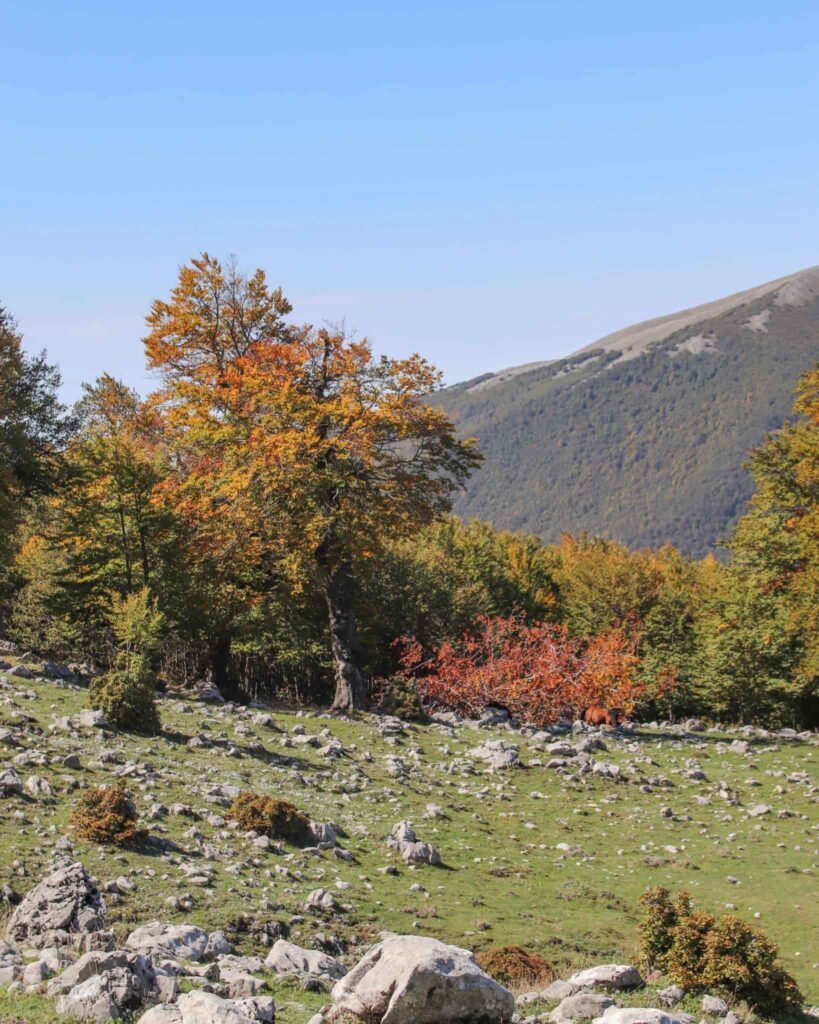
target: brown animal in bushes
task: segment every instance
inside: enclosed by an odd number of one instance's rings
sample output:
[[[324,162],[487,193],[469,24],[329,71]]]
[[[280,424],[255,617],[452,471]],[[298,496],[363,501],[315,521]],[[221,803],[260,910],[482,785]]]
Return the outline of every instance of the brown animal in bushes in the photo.
[[[617,708],[607,708],[600,706],[591,706],[583,711],[581,715],[581,720],[590,725],[595,726],[600,726],[604,725],[614,728],[618,727],[621,714],[621,710]]]

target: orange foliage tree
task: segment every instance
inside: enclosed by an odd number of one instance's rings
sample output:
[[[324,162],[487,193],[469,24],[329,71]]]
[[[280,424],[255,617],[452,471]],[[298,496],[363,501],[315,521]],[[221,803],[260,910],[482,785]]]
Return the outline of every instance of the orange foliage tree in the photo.
[[[429,658],[414,639],[400,640],[403,677],[412,679],[424,703],[431,708],[446,708],[472,717],[488,705],[500,705],[525,722],[543,726],[562,718],[576,715],[584,708],[595,705],[621,708],[628,715],[644,691],[635,676],[638,663],[635,630],[612,629],[587,641],[572,638],[564,625],[526,622],[522,616],[500,617],[482,616],[474,629],[456,642],[446,641]]]
[[[164,385],[154,400],[163,411],[174,468],[160,489],[164,499],[192,526],[198,549],[216,562],[251,566],[301,587],[318,580],[326,599],[336,675],[335,710],[363,707],[365,695],[353,601],[356,564],[377,554],[384,543],[412,533],[449,508],[452,494],[479,461],[473,442],[459,440],[446,414],[425,401],[439,384],[439,374],[421,357],[375,359],[366,340],[352,341],[339,331],[287,325],[283,318],[290,308],[279,292],[268,292],[261,270],[248,280],[206,255],[183,269],[169,302],[156,301],[148,320],[151,330],[145,341],[149,365],[160,373]]]

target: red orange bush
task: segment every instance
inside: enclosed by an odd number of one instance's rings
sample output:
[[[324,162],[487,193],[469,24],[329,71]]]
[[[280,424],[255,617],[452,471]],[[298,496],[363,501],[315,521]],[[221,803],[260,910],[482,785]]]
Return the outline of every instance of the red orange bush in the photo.
[[[400,641],[402,677],[413,680],[425,707],[454,710],[472,716],[488,705],[500,705],[524,721],[543,726],[565,716],[574,716],[590,704],[621,708],[628,715],[645,690],[635,677],[638,664],[636,631],[614,629],[588,640],[573,639],[562,624],[530,623],[518,615],[507,618],[483,616],[477,620],[474,630],[456,642],[446,641],[428,658],[417,641],[408,637]]]

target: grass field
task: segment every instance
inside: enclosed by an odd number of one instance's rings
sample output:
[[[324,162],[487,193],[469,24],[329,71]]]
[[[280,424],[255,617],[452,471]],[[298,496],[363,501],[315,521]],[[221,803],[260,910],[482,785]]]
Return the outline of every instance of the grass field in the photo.
[[[350,721],[273,709],[276,729],[252,722],[259,709],[232,709],[173,698],[161,700],[162,736],[54,730],[54,722],[85,707],[84,689],[7,676],[0,694],[0,763],[15,763],[22,779],[35,774],[49,781],[54,796],[13,795],[0,798],[0,881],[22,894],[47,872],[58,854],[73,853],[102,884],[126,875],[134,890],[107,899],[110,925],[122,934],[147,920],[187,921],[215,930],[240,913],[290,922],[292,941],[306,945],[317,928],[346,944],[348,964],[382,929],[431,935],[473,949],[515,943],[547,956],[559,977],[590,964],[634,959],[639,896],[648,885],[690,890],[697,907],[719,913],[727,907],[763,926],[779,944],[784,963],[798,980],[809,1004],[819,1002],[819,747],[804,742],[746,738],[706,731],[686,738],[647,729],[606,740],[592,757],[620,767],[621,779],[546,767],[552,756],[518,733],[465,726],[409,725],[397,739],[381,735],[372,716]],[[209,790],[222,783],[290,799],[315,820],[337,822],[354,861],[340,861],[331,852],[265,851],[212,817],[225,811],[207,800]],[[149,837],[129,850],[91,847],[73,838],[68,818],[79,788],[108,782],[123,777],[140,810]],[[420,839],[433,843],[442,853],[443,867],[408,867],[384,842],[393,824],[410,818]],[[302,1024],[327,997],[274,981],[283,1024]],[[469,751],[484,740],[501,738],[519,744],[521,765],[492,773]],[[0,1022],[49,1020],[50,1004],[32,997],[0,995]],[[334,891],[337,912],[323,919],[303,914],[305,899],[318,886]],[[339,757],[301,742],[302,727],[325,747],[332,736],[343,746]],[[176,813],[149,819],[149,807],[189,804],[196,817]],[[82,768],[64,768],[61,759],[76,752]],[[389,773],[398,757],[408,773],[400,779]],[[426,817],[428,803],[439,805],[446,817]],[[188,880],[193,871],[211,877],[203,887]],[[187,741],[201,735],[207,745],[192,750]],[[181,897],[189,909],[174,909],[167,900]],[[758,816],[748,813],[760,804],[770,809]],[[249,942],[242,952],[264,953]]]

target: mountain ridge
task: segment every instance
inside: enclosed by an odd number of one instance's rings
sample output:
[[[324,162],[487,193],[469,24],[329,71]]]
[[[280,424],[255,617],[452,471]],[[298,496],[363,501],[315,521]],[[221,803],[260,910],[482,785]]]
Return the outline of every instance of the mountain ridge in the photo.
[[[813,266],[725,297],[619,329],[564,357],[509,368],[451,386],[436,396],[463,434],[477,436],[486,461],[455,505],[461,515],[488,519],[500,527],[523,529],[554,541],[563,532],[587,531],[613,537],[638,548],[671,542],[693,556],[714,550],[745,506],[753,485],[742,466],[750,450],[790,415],[793,389],[800,375],[819,359],[819,266]]]

